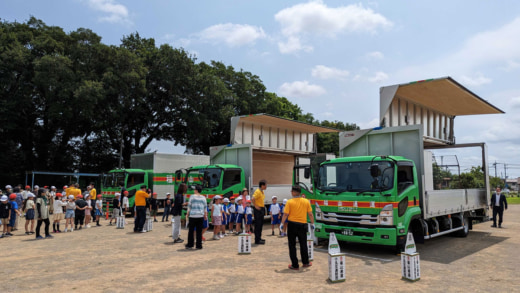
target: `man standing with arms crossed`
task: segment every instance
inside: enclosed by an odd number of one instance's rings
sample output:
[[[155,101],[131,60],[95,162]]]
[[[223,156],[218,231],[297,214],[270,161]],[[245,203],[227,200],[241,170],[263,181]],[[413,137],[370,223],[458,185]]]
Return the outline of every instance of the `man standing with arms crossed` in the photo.
[[[260,180],[259,184],[259,188],[255,191],[253,195],[252,202],[254,206],[254,215],[255,223],[254,227],[255,239],[255,244],[265,244],[265,240],[260,238],[262,237],[263,218],[265,213],[264,208],[265,196],[264,191],[267,186],[266,180]]]
[[[150,196],[146,191],[146,185],[142,185],[139,190],[135,193],[135,201],[136,213],[136,217],[134,225],[134,232],[145,232],[147,231],[143,229],[145,223],[146,217],[146,199],[150,197]]]
[[[306,233],[307,235],[307,215],[309,216],[312,227],[314,230],[314,220],[310,203],[307,199],[301,197],[301,187],[297,185],[294,185],[291,190],[292,198],[289,200],[284,208],[284,214],[280,228],[282,231],[286,219],[288,219],[288,242],[291,265],[287,268],[294,270],[299,270],[298,259],[296,253],[296,239],[297,237],[300,244],[301,260],[302,258],[303,267],[309,267],[313,264],[309,262]]]

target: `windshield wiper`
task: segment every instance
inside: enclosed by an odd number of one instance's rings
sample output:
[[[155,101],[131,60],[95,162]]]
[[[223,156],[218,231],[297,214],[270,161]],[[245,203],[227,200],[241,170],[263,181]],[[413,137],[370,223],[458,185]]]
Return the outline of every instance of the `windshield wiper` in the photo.
[[[360,194],[373,196],[375,195],[371,193],[369,194],[366,192],[376,192],[376,190],[368,189],[370,190],[362,190],[356,193],[357,196],[362,195]]]

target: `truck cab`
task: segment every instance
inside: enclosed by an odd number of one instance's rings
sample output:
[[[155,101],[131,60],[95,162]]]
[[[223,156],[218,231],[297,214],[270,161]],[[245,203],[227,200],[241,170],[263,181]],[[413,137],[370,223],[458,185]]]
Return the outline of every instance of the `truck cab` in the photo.
[[[123,185],[129,193],[128,197],[129,201],[129,206],[132,207],[134,206],[134,196],[137,190],[139,190],[141,185],[145,184],[145,185],[149,186],[150,171],[146,170],[138,169],[116,169],[110,171],[104,175],[103,179],[102,192],[105,201],[111,202],[115,195],[115,193],[119,193],[121,189],[120,183],[123,183]]]

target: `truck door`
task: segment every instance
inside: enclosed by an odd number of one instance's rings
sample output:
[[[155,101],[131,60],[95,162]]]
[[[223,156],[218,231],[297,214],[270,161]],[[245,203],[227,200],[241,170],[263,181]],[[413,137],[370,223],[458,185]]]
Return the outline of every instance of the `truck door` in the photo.
[[[307,165],[297,165],[294,167],[293,174],[293,185],[298,185],[301,187],[302,193],[306,198],[311,198],[313,193],[312,187],[313,188],[311,176],[311,168],[310,164]]]
[[[295,165],[293,173],[293,184],[300,185],[302,189],[302,193],[308,198],[312,198],[313,190],[314,185],[317,179],[320,164],[325,161],[336,157],[332,154],[315,154],[313,155],[299,156],[295,158]]]

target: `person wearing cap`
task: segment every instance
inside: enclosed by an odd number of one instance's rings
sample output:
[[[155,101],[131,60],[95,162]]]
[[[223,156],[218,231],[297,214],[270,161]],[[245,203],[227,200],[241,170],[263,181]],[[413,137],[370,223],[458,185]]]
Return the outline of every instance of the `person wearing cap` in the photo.
[[[34,194],[30,193],[28,193],[27,198],[25,202],[24,213],[25,211],[25,230],[27,235],[34,234],[34,229],[35,209]],[[29,228],[29,224],[31,225],[30,229],[27,228]]]
[[[67,203],[62,201],[61,198],[62,198],[62,194],[60,193],[56,193],[56,195],[53,206],[54,206],[53,221],[53,233],[61,233],[60,227],[60,221],[64,218],[63,209],[67,204]]]
[[[235,234],[234,225],[236,223],[237,213],[237,205],[235,202],[235,196],[232,196],[230,199],[230,203],[228,207],[228,212],[230,215],[230,217],[228,223],[229,226],[228,229],[232,235],[234,232]]]
[[[3,225],[3,229],[2,233],[0,237],[8,237],[11,235],[7,235],[8,231],[8,225],[11,213],[11,206],[9,202],[8,201],[8,196],[6,195],[2,195],[0,199],[0,224]]]
[[[168,216],[169,218],[171,203],[172,205],[171,198],[171,193],[167,192],[169,193],[166,193],[166,198],[164,202],[164,209],[162,218],[162,222],[164,222],[166,216],[166,221],[168,221]]]
[[[36,202],[35,218],[37,219],[36,234],[36,239],[44,239],[40,234],[40,229],[43,223],[45,225],[45,238],[54,238],[49,232],[50,221],[49,220],[49,199],[45,196],[45,192],[42,188],[41,190],[36,184],[34,188],[38,190]]]
[[[211,212],[213,228],[213,239],[215,240],[219,240],[224,237],[220,235],[220,230],[222,223],[222,206],[221,202],[222,198],[220,195],[216,195],[213,200],[213,203],[211,208]]]
[[[157,194],[158,193],[154,192],[153,191],[152,196],[150,199],[150,215],[154,217],[154,222],[158,222],[156,218],[157,213],[158,209],[158,205]]]
[[[128,200],[129,192],[127,190],[123,190],[125,191],[121,194],[123,195],[122,202],[122,213],[125,218],[127,212],[129,208],[129,198]],[[126,222],[126,218],[125,220],[125,224],[127,224]]]
[[[109,225],[113,225],[112,224],[113,219],[117,224],[117,218],[120,214],[121,209],[120,208],[120,198],[121,194],[119,193],[115,193],[115,196],[112,201],[112,214],[110,220]]]
[[[277,202],[277,196],[272,196],[272,203],[269,208],[269,213],[271,218],[272,232],[272,236],[275,236],[274,227],[277,226],[277,229],[281,221],[280,205]],[[280,237],[282,232],[280,230]]]
[[[265,244],[265,240],[261,238],[262,234],[263,222],[263,218],[265,214],[265,196],[264,191],[267,187],[267,182],[264,180],[259,180],[259,188],[255,191],[253,195],[252,202],[254,206],[254,214],[255,224],[254,228],[255,238],[255,244]]]
[[[239,196],[236,200],[237,205],[236,216],[236,233],[237,235],[243,232],[242,227],[246,228],[245,227],[245,223],[243,227],[242,224],[242,223],[244,219],[244,213],[245,211],[243,203],[244,200],[243,200],[242,196]]]
[[[75,216],[75,208],[76,210],[75,198],[73,194],[72,194],[68,196],[68,200],[66,203],[65,221],[66,220],[65,228],[64,232],[67,232],[68,228],[69,223],[70,224],[71,230],[69,231],[73,232],[74,230],[73,224],[73,220]]]
[[[190,198],[188,204],[187,214],[186,215],[189,219],[188,243],[186,245],[186,249],[192,249],[195,244],[197,249],[202,249],[202,239],[204,220],[207,220],[208,217],[207,208],[208,207],[206,197],[205,197],[199,193],[203,190],[201,185],[196,185],[195,187],[194,194]],[[194,242],[194,234],[196,228],[196,244]]]
[[[285,208],[285,212],[282,220],[281,229],[285,220],[288,220],[288,240],[289,252],[291,263],[287,268],[294,270],[299,270],[299,265],[296,250],[296,239],[298,239],[300,246],[301,259],[304,267],[309,267],[313,264],[309,262],[307,243],[307,233],[308,229],[307,218],[308,216],[313,230],[314,228],[314,220],[311,207],[309,200],[301,197],[301,187],[298,185],[293,185],[291,190],[292,198],[288,200]]]
[[[142,232],[142,233],[146,232],[146,229],[145,231],[144,226],[146,219],[146,204],[147,198],[151,197],[150,196],[146,191],[146,185],[142,185],[139,190],[135,193],[135,204],[136,216],[134,224],[134,232]]]
[[[85,228],[90,228],[91,216],[92,207],[90,199],[90,194],[88,193],[85,194],[85,199],[84,199],[87,205],[86,204],[85,215]]]
[[[221,234],[222,232],[223,236],[227,236],[226,229],[228,225],[230,219],[230,215],[229,210],[230,202],[229,198],[225,198],[223,199],[222,210],[222,219]]]
[[[79,230],[81,230],[84,223],[85,215],[88,204],[87,203],[83,198],[83,195],[79,194],[76,199],[75,204],[76,205],[75,212],[74,225],[74,229]]]
[[[244,210],[244,215],[245,215],[244,219],[245,225],[245,230],[247,234],[251,234],[250,230],[252,222],[252,213],[253,213],[251,205],[251,200],[246,200],[246,206]]]
[[[100,193],[101,194],[97,194],[95,204],[95,214],[96,226],[101,226],[103,225],[99,224],[100,217],[102,216],[103,212],[103,207],[102,194]]]
[[[31,193],[31,187],[28,185],[27,186],[26,184],[25,189],[23,192],[22,190],[22,194],[25,201],[28,197],[29,193]]]
[[[9,202],[11,205],[11,213],[8,226],[8,230],[7,235],[12,236],[14,235],[10,232],[14,230],[15,230],[15,225],[17,217],[17,216],[21,216],[21,214],[18,208],[17,202],[16,201],[16,197],[17,197],[15,193],[11,193],[9,196]]]

